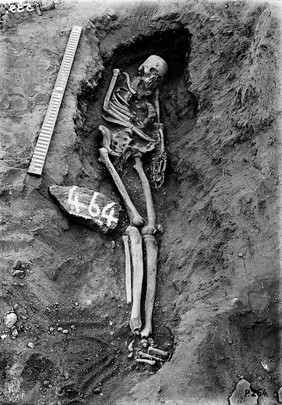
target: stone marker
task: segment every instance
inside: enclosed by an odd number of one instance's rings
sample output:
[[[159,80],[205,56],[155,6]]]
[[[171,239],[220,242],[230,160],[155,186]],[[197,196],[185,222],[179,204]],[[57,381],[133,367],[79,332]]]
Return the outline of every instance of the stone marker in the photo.
[[[232,405],[237,405],[241,404],[248,405],[257,405],[258,395],[252,391],[250,387],[251,385],[248,381],[243,378],[237,384],[236,388],[232,394],[229,399],[229,404]]]
[[[69,187],[53,185],[54,186],[49,187],[50,194],[55,198],[61,208],[73,218],[80,222],[89,226],[90,227],[105,233],[116,228],[119,219],[119,215],[121,208],[120,204],[101,193],[86,188],[74,186]]]

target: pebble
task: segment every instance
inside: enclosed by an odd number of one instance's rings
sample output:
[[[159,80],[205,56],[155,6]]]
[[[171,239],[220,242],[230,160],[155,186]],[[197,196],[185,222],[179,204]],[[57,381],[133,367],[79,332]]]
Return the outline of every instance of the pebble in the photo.
[[[25,276],[25,272],[22,270],[15,270],[12,275],[14,277],[24,278]]]
[[[13,269],[18,270],[21,268],[21,261],[19,260],[17,260],[14,265],[13,268]]]
[[[14,330],[13,328],[12,335],[14,337],[18,336],[19,333],[17,329],[15,328]]]
[[[31,349],[33,349],[35,346],[33,342],[30,342],[26,345]]]
[[[8,328],[12,328],[15,324],[16,323],[18,318],[17,319],[17,315],[13,312],[10,313],[5,316],[4,322],[6,327]]]
[[[164,230],[163,226],[160,224],[157,226],[158,233],[159,231],[162,235],[164,231]]]

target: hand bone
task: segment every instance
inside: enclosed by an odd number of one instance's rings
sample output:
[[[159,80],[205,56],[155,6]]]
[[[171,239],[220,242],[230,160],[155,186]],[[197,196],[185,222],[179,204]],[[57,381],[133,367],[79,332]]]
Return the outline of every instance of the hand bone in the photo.
[[[162,359],[153,355],[147,354],[149,353],[145,353],[141,351],[137,353],[139,354],[138,355],[142,358],[146,358],[151,360],[162,361],[163,361]]]
[[[151,346],[148,349],[149,354],[151,354],[151,353],[156,355],[160,355],[161,356],[166,357],[168,356],[168,352],[155,348]]]
[[[144,220],[138,212],[130,198],[122,181],[120,177],[109,158],[109,151],[105,148],[99,148],[100,156],[99,161],[103,162],[110,174],[123,199],[129,217],[131,224],[137,226],[141,226],[144,224]]]

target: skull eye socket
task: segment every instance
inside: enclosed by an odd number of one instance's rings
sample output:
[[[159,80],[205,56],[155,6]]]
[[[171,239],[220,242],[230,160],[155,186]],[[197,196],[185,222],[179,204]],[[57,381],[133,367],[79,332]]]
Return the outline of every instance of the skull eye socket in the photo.
[[[159,75],[158,74],[158,70],[156,68],[152,67],[151,69],[150,67],[150,73],[155,76]]]

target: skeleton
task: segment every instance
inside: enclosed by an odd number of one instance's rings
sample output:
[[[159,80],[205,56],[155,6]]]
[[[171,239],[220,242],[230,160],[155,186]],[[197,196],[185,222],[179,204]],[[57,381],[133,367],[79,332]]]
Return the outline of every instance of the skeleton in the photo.
[[[156,218],[150,185],[143,168],[142,157],[145,153],[155,150],[155,155],[152,160],[152,181],[155,188],[159,190],[164,181],[167,160],[164,143],[163,125],[160,120],[159,92],[158,87],[167,72],[167,63],[160,57],[152,54],[138,69],[138,75],[131,80],[129,74],[114,68],[111,81],[103,103],[103,117],[110,125],[119,126],[118,130],[111,130],[102,124],[99,129],[103,136],[102,145],[100,149],[100,161],[104,163],[122,197],[130,222],[123,239],[125,248],[126,264],[127,303],[131,303],[131,288],[130,271],[131,261],[129,255],[129,240],[131,252],[133,273],[132,291],[133,299],[130,323],[131,330],[136,334],[148,338],[152,333],[152,318],[155,295],[158,248],[155,237],[156,227]],[[140,215],[133,203],[118,173],[129,158],[133,160],[133,166],[139,177],[146,203],[147,221]],[[143,248],[146,254],[146,279],[145,322],[142,326],[141,313],[141,298],[144,275]],[[153,352],[135,360],[153,365],[157,359],[154,355],[161,354]],[[113,163],[110,159],[111,155]]]

